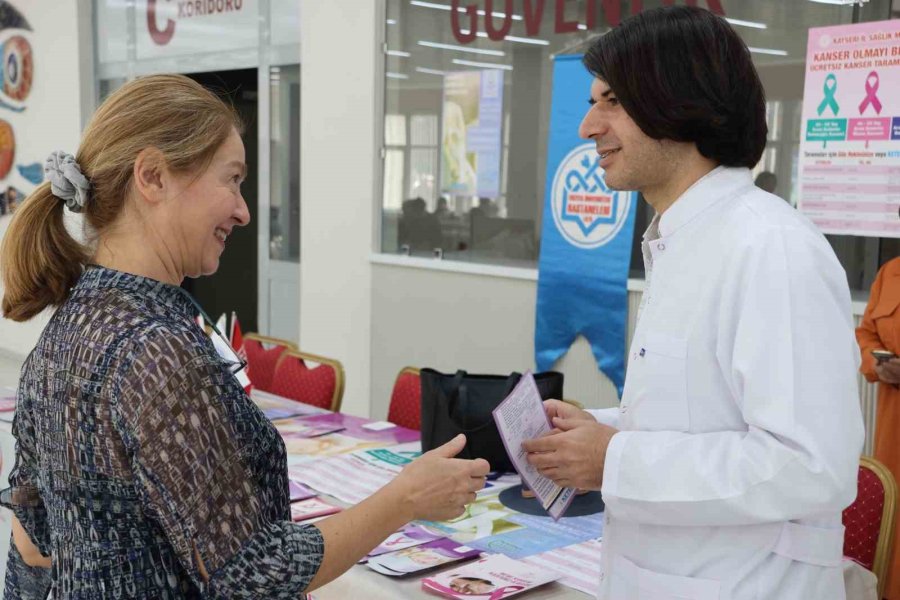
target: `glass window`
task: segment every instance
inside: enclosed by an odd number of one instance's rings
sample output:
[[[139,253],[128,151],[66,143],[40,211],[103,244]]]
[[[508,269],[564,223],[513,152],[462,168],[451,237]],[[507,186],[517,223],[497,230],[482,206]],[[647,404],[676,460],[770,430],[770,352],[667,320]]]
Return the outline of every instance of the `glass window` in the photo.
[[[270,149],[270,186],[271,192],[269,254],[272,260],[295,262],[300,261],[300,182],[299,178],[300,126],[300,65],[274,66],[270,68],[270,100],[271,106]]]
[[[439,247],[444,258],[535,268],[539,250],[549,121],[553,55],[583,52],[592,40],[609,29],[605,11],[610,3],[597,0],[562,0],[562,14],[557,15],[556,2],[528,3],[529,7],[544,6],[542,15],[524,15],[524,3],[514,2],[508,33],[496,42],[488,31],[484,0],[460,0],[458,25],[455,33],[450,0],[386,0],[385,108],[382,252],[432,256]],[[718,0],[726,16],[750,48],[766,91],[769,139],[764,156],[753,172],[774,187],[774,192],[796,206],[798,150],[808,28],[890,18],[890,0],[871,0],[863,7],[839,6],[822,2],[770,0]],[[864,265],[862,247],[877,240],[836,235],[831,241],[848,274],[852,287],[863,288],[874,265]],[[639,241],[652,212],[641,204],[635,234],[631,276],[643,276]],[[662,5],[664,0],[620,1],[622,17],[636,7],[651,8]],[[505,27],[505,2],[492,2],[494,31]],[[474,5],[478,10],[474,38],[466,44],[456,38],[472,36],[468,7]]]

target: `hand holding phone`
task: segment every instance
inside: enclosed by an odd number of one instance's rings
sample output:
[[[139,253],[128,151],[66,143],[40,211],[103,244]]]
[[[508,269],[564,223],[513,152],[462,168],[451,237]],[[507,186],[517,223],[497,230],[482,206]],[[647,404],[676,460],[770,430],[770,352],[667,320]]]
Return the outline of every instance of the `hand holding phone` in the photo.
[[[891,360],[898,357],[895,354],[886,350],[872,350],[871,353],[876,360],[878,364],[880,364]]]

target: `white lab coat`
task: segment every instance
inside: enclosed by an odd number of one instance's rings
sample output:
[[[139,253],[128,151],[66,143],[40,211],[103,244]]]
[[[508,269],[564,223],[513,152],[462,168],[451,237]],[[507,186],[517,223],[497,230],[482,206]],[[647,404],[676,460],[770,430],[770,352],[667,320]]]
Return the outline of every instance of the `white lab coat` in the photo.
[[[807,220],[783,200],[755,187],[748,169],[719,167],[692,186],[648,229],[643,245],[647,283],[629,356],[622,406],[593,413],[599,420],[620,428],[607,450],[602,490],[606,508],[600,600],[843,600],[841,511],[855,499],[858,459],[865,438],[855,378],[858,363],[847,278],[826,240]]]

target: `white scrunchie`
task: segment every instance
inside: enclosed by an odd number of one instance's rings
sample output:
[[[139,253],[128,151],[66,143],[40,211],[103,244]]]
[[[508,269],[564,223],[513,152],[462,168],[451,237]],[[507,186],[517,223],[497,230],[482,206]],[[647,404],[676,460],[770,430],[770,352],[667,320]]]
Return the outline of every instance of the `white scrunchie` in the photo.
[[[49,155],[45,162],[44,172],[51,185],[53,195],[63,200],[70,211],[77,213],[82,212],[90,194],[91,183],[83,174],[80,167],[73,156],[62,151],[55,151]]]

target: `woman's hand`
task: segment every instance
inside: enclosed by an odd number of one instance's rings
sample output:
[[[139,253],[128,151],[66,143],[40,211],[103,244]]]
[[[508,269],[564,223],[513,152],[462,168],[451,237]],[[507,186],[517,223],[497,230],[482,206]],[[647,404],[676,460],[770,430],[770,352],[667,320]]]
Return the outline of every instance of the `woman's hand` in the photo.
[[[896,358],[880,363],[875,366],[875,371],[881,382],[894,385],[900,385],[900,358]]]
[[[390,485],[397,486],[404,507],[410,520],[422,519],[440,521],[449,519],[462,514],[465,506],[476,499],[476,492],[484,487],[485,477],[491,468],[485,459],[466,460],[454,458],[465,446],[465,436],[461,434],[445,444],[426,453],[405,467],[401,473]]]

